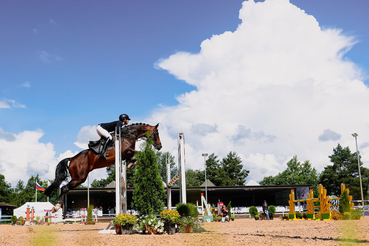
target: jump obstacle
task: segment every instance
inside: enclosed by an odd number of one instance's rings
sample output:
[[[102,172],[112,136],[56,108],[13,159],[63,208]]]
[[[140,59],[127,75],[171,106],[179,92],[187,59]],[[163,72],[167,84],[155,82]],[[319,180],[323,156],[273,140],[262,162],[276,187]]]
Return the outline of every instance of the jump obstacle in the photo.
[[[327,191],[320,183],[319,188],[319,198],[314,198],[313,194],[313,190],[311,188],[308,195],[308,199],[304,199],[296,200],[295,199],[294,189],[291,189],[291,193],[289,196],[289,216],[288,216],[290,220],[296,220],[295,203],[300,202],[307,202],[307,210],[306,214],[308,220],[315,220],[315,214],[314,210],[318,207],[313,205],[316,202],[320,202],[320,209],[321,219],[326,220],[331,220],[331,210],[330,207],[334,206],[328,202],[330,201],[335,200],[340,200],[340,198],[331,198],[327,196]],[[341,196],[345,190],[346,190],[348,195],[349,195],[349,189],[346,188],[344,184],[341,184]],[[349,202],[351,208],[355,205],[352,202],[352,196],[349,196]]]
[[[122,213],[127,213],[127,200],[126,171],[126,162],[122,163],[121,148],[121,140],[120,142],[121,135],[121,131],[120,127],[116,127],[115,136],[115,196],[116,200],[115,213],[116,216]],[[111,221],[108,226],[104,230],[100,230],[99,233],[106,234],[115,234],[115,230],[114,226]]]
[[[179,133],[178,142],[178,158],[179,172],[171,179],[170,180],[171,175],[170,170],[170,164],[168,160],[168,158],[166,163],[167,171],[167,209],[171,209],[172,208],[171,197],[171,187],[179,178],[180,182],[179,188],[180,194],[180,202],[183,203],[187,203],[186,198],[186,186],[185,165],[185,160],[184,155],[185,157],[184,140],[184,135],[183,133]]]

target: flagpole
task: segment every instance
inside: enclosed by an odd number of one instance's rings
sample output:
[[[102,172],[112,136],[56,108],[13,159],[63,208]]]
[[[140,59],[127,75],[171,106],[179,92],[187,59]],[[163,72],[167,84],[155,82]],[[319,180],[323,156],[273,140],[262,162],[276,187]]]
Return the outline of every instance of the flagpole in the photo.
[[[37,202],[37,188],[36,186],[36,191],[35,202]]]

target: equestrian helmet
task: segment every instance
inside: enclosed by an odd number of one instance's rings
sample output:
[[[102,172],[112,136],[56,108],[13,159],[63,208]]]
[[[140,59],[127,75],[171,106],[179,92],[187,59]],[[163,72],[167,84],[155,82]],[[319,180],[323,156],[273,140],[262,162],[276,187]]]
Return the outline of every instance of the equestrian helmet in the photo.
[[[122,114],[119,116],[119,120],[122,121],[125,119],[130,120],[131,120],[127,114]]]

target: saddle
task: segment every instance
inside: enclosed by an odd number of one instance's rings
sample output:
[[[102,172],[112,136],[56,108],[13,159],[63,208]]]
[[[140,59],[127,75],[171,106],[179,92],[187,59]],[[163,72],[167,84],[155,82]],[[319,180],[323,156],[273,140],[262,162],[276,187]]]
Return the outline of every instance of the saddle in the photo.
[[[101,137],[99,140],[95,141],[89,141],[88,145],[89,149],[91,149],[96,155],[100,155],[103,149],[104,144],[106,140],[105,138]],[[108,150],[115,146],[115,138],[116,137],[112,136],[113,137],[112,142],[111,140],[108,146],[107,145],[107,150]]]

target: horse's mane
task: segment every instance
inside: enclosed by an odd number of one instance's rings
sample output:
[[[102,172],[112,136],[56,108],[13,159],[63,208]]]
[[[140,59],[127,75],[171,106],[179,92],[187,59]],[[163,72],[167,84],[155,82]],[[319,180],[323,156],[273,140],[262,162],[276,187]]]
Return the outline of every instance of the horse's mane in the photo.
[[[124,126],[122,129],[122,135],[126,135],[127,136],[128,134],[132,134],[135,135],[132,129],[132,127],[139,126],[150,126],[149,124],[143,123],[132,123],[134,124]]]
[[[128,127],[139,125],[149,126],[149,124],[143,123],[134,123],[130,125],[125,126]]]

